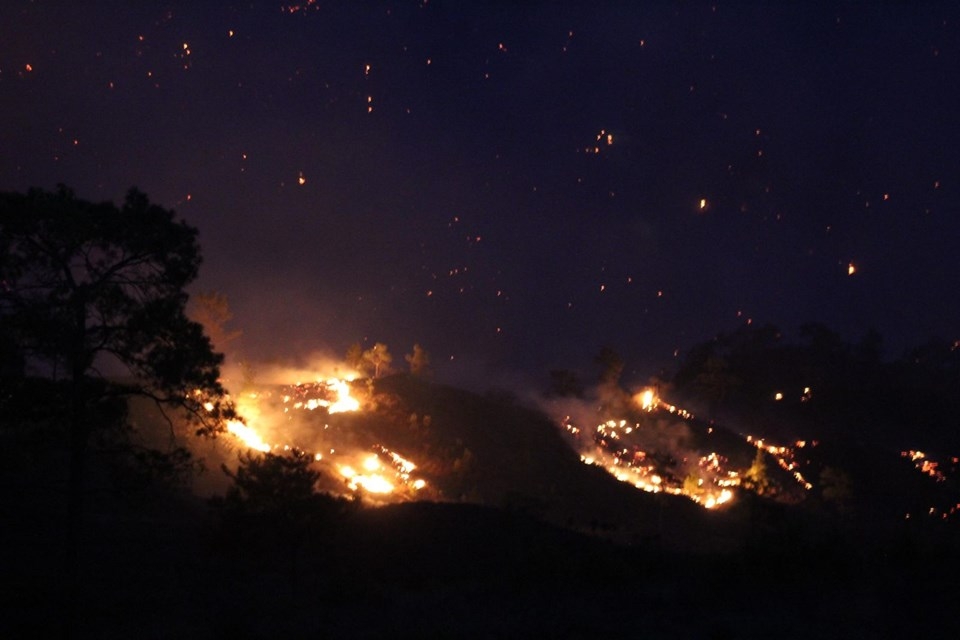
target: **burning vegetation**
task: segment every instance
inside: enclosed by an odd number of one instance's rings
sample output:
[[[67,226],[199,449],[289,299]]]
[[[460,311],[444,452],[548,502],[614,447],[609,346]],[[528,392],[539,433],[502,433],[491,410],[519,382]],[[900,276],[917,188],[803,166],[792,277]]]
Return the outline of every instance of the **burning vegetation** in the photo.
[[[603,420],[591,430],[577,426],[568,414],[561,423],[584,464],[600,466],[619,480],[646,492],[683,496],[710,510],[730,502],[738,489],[777,497],[786,500],[795,500],[795,493],[770,476],[766,471],[765,454],[772,456],[781,468],[789,472],[802,488],[808,490],[812,488],[798,470],[793,447],[767,445],[747,435],[741,442],[757,446],[757,455],[749,466],[731,464],[729,457],[716,451],[702,452],[696,448],[698,442],[708,443],[716,427],[699,423],[691,412],[664,401],[658,397],[654,389],[648,388],[634,395],[624,417]],[[741,446],[739,451],[730,454],[744,460]],[[801,449],[807,443],[800,441],[795,446]]]
[[[273,372],[270,383],[249,384],[233,399],[242,418],[228,422],[228,430],[242,448],[279,455],[296,451],[306,456],[318,474],[317,489],[342,497],[360,498],[372,504],[418,501],[469,501],[487,504],[516,504],[557,517],[563,501],[534,461],[548,455],[566,455],[539,440],[524,443],[503,439],[484,450],[479,442],[493,435],[463,426],[468,414],[481,415],[490,410],[465,407],[455,415],[425,397],[438,392],[439,387],[410,385],[417,375],[390,376],[392,359],[386,346],[379,342],[368,351],[352,346],[347,363],[326,363],[319,371]],[[546,408],[581,464],[602,469],[625,485],[646,493],[681,497],[709,510],[734,504],[745,491],[784,504],[800,504],[813,495],[816,503],[839,505],[849,503],[851,493],[862,481],[852,482],[843,460],[825,460],[817,452],[819,439],[798,439],[789,444],[775,444],[770,437],[738,432],[663,399],[653,386],[629,395],[618,386],[622,363],[611,351],[598,360],[605,367],[592,400],[577,400],[555,401]],[[924,476],[945,486],[957,463],[942,465],[921,451],[907,450],[901,454]],[[427,355],[418,344],[406,359],[414,373],[423,373]],[[799,385],[795,403],[803,408],[818,406],[810,386]],[[953,516],[960,507],[947,499],[928,511],[943,520]],[[715,362],[707,362],[713,379],[736,379]],[[765,393],[767,403],[779,407],[791,401],[782,392]],[[486,469],[495,459],[502,463],[512,456],[523,462]],[[295,377],[313,382],[285,382]],[[577,388],[564,378],[565,388]]]
[[[344,378],[320,375],[314,382],[258,386],[239,395],[236,402],[241,418],[228,423],[228,430],[241,446],[261,452],[283,455],[292,452],[308,456],[320,473],[318,480],[321,487],[335,495],[360,494],[377,503],[415,499],[428,487],[427,481],[417,473],[417,465],[402,454],[386,446],[368,431],[350,420],[349,416],[362,410],[361,394],[369,397],[369,380],[358,381],[355,376]]]

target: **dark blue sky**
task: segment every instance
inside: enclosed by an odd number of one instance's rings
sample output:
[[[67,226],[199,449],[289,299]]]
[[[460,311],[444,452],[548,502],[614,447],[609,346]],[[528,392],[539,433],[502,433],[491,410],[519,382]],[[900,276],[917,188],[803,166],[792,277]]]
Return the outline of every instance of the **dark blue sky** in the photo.
[[[193,3],[5,2],[0,10],[0,189],[52,188],[62,181],[87,200],[118,200],[134,185],[199,228],[206,261],[196,289],[227,293],[243,336],[233,357],[288,360],[314,350],[341,354],[353,341],[386,341],[398,357],[418,341],[429,351],[441,380],[519,372],[535,378],[554,366],[586,370],[602,344],[618,349],[639,378],[673,365],[675,352],[747,322],[776,324],[789,332],[805,321],[821,321],[855,340],[873,326],[882,333],[891,357],[933,336],[960,339],[958,238],[960,10],[948,3],[872,6],[862,3],[669,3],[443,2],[414,2],[245,2],[198,8]]]

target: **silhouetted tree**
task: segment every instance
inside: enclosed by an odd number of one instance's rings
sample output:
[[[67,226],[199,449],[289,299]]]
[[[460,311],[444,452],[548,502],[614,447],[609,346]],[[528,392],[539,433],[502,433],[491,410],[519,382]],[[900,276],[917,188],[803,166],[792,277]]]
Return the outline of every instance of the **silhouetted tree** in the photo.
[[[92,435],[100,428],[123,423],[126,417],[107,407],[119,400],[136,395],[150,398],[162,409],[177,409],[202,432],[214,433],[234,414],[218,380],[222,356],[214,352],[202,326],[186,317],[186,286],[196,278],[201,259],[196,229],[175,218],[173,212],[151,204],[145,195],[132,189],[121,208],[111,203],[94,204],[79,199],[63,185],[56,191],[32,190],[27,193],[0,193],[0,315],[6,336],[12,336],[27,363],[54,379],[63,380],[67,396],[61,420],[68,427],[70,452],[67,539],[68,561],[75,567],[76,536],[83,506],[85,461]],[[126,369],[123,383],[100,375],[101,364]]]
[[[677,389],[687,389],[691,387],[702,369],[709,358],[714,356],[718,349],[718,343],[716,339],[694,345],[686,354],[677,371],[674,375],[671,381]]]
[[[5,318],[0,315],[0,379],[7,378],[18,378],[25,375],[26,367],[25,357],[16,338],[8,328],[6,323],[1,321]]]
[[[871,327],[854,348],[856,356],[862,363],[875,366],[880,363],[883,351],[883,336],[875,329]]]
[[[237,537],[242,545],[264,545],[278,549],[287,557],[291,582],[296,586],[300,556],[304,544],[318,534],[336,518],[352,510],[355,506],[352,501],[319,492],[316,485],[321,476],[320,472],[312,467],[312,457],[295,449],[284,455],[251,451],[240,454],[238,467],[235,473],[224,465],[221,469],[233,480],[224,497],[212,499],[211,503],[221,516],[225,529],[225,535]]]
[[[896,363],[902,383],[915,390],[924,387],[939,389],[943,395],[948,395],[954,399],[960,399],[960,394],[955,393],[960,386],[960,340],[946,341],[939,339],[933,339],[906,352]]]
[[[427,352],[418,344],[414,344],[412,353],[404,355],[409,367],[410,373],[416,375],[426,375],[429,373],[430,361]]]
[[[550,384],[546,392],[547,397],[571,397],[582,398],[584,394],[584,390],[583,385],[576,373],[565,369],[554,369],[549,372],[550,380]]]
[[[363,368],[363,349],[360,343],[353,343],[348,348],[345,354],[345,363],[354,370],[361,371]]]
[[[392,357],[386,344],[377,342],[371,349],[363,352],[362,360],[364,367],[371,376],[376,378],[389,372],[392,361]]]
[[[318,470],[311,468],[311,458],[302,452],[295,450],[288,455],[278,455],[250,450],[239,454],[239,465],[235,473],[223,464],[222,471],[234,481],[222,501],[214,502],[231,514],[243,518],[256,517],[293,522],[303,521],[311,517],[317,498],[316,484],[322,475]]]
[[[256,384],[257,372],[256,367],[248,360],[244,360],[239,362],[243,390],[247,390],[251,388]]]
[[[843,340],[840,335],[820,323],[805,323],[800,328],[799,335],[808,341],[808,358],[809,366],[815,377],[812,384],[830,386],[843,385],[843,381],[850,348]]]
[[[702,490],[702,484],[699,475],[695,473],[690,473],[684,477],[683,484],[683,493],[688,496],[692,496],[699,495]]]
[[[708,358],[694,380],[695,387],[700,390],[710,403],[712,414],[726,401],[731,393],[742,384],[742,380],[730,371],[730,368],[725,358],[715,355]]]
[[[603,346],[594,359],[594,363],[600,367],[599,382],[603,385],[618,386],[625,365],[623,360],[617,352],[608,346]]]
[[[227,329],[226,325],[233,317],[226,295],[215,291],[199,293],[192,298],[189,312],[190,318],[202,325],[214,348],[220,351],[224,351],[229,343],[239,338],[243,331]]]
[[[610,347],[604,346],[594,358],[594,363],[600,367],[599,382],[597,390],[602,406],[602,412],[608,416],[621,414],[628,410],[630,403],[630,397],[620,385],[620,380],[625,364],[619,354]]]
[[[831,505],[839,514],[846,514],[853,496],[852,489],[852,483],[848,474],[837,468],[825,465],[820,472],[819,479],[821,494],[824,504]]]
[[[772,487],[768,474],[764,450],[758,448],[754,459],[749,469],[743,475],[743,486],[755,492],[759,495],[763,495],[769,492]]]

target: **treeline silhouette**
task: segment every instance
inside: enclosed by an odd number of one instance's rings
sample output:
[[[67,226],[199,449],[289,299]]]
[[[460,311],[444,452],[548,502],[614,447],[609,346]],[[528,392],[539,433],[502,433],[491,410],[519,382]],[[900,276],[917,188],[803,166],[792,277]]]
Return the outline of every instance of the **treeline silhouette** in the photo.
[[[670,381],[676,393],[703,401],[711,412],[748,424],[760,420],[785,422],[814,437],[840,437],[876,441],[893,446],[937,449],[943,453],[960,451],[960,342],[934,338],[892,359],[883,358],[883,340],[879,333],[871,331],[856,343],[845,342],[838,333],[821,324],[809,323],[801,326],[798,336],[790,337],[773,325],[744,326],[731,333],[723,333],[690,349]]]

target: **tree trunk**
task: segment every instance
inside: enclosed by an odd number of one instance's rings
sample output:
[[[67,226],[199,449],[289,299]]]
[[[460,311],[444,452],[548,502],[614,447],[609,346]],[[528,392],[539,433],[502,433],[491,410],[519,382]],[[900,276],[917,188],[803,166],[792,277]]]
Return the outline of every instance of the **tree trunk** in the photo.
[[[70,395],[69,442],[70,459],[67,492],[67,519],[65,525],[64,560],[66,595],[64,623],[66,635],[71,636],[76,629],[79,610],[79,598],[82,591],[79,563],[84,521],[85,483],[85,471],[89,430],[87,408],[86,372],[90,365],[85,343],[86,337],[86,308],[82,301],[75,306],[74,347],[70,356]]]

